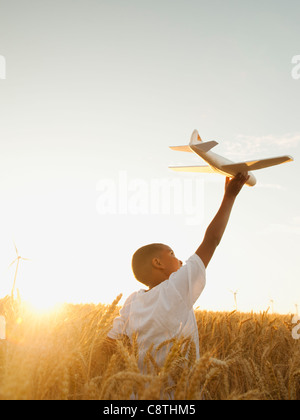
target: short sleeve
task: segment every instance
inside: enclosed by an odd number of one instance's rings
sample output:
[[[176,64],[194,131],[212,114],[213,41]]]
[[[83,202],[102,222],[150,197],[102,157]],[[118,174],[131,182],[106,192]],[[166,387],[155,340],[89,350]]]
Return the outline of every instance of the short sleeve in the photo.
[[[201,294],[205,286],[206,282],[206,270],[204,264],[201,259],[197,254],[193,254],[180,269],[171,275],[169,279],[170,284],[174,287],[189,309],[191,309]]]

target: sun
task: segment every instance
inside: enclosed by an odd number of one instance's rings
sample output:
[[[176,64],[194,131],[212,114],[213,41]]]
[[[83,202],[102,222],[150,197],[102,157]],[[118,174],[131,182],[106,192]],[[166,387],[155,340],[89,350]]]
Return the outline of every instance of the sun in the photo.
[[[30,311],[38,315],[42,315],[49,314],[58,310],[64,304],[58,300],[57,296],[50,295],[44,294],[32,293],[24,294],[21,298],[22,302],[27,306]]]
[[[25,302],[32,312],[42,315],[45,314],[49,314],[53,312],[56,312],[58,308],[59,308],[63,305],[61,303],[47,302],[43,302],[42,300],[40,300],[35,301],[27,301]]]

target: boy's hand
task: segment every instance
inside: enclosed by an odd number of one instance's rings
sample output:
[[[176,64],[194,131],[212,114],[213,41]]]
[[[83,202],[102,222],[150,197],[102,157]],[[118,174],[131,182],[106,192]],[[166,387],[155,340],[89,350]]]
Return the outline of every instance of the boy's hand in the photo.
[[[243,173],[238,174],[233,178],[226,177],[225,186],[225,195],[231,197],[235,198],[238,195],[242,188],[249,178],[249,176],[247,172]]]

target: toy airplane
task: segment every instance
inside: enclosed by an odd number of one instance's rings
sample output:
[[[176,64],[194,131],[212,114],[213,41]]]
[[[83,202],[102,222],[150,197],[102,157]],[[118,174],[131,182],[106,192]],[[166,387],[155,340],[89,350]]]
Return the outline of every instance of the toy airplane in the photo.
[[[236,163],[209,151],[214,147],[219,144],[215,141],[203,142],[197,130],[194,130],[190,140],[189,145],[181,146],[169,146],[173,150],[188,152],[193,152],[195,153],[208,163],[208,166],[196,166],[168,167],[175,171],[210,173],[219,173],[228,177],[232,177],[241,172],[248,172],[249,178],[246,184],[253,187],[256,183],[256,178],[249,170],[257,170],[287,162],[294,161],[292,157],[288,155],[258,160]]]

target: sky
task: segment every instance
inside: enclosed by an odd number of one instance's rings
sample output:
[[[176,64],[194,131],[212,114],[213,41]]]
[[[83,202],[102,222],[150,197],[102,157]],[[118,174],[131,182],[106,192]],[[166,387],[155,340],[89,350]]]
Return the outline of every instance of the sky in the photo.
[[[135,280],[131,271],[131,257],[136,249],[148,243],[161,242],[171,246],[178,258],[185,261],[196,251],[210,222],[219,208],[223,195],[225,178],[217,174],[176,173],[169,170],[168,165],[202,163],[197,156],[171,151],[168,146],[187,144],[194,129],[198,130],[203,140],[218,140],[215,152],[237,162],[286,154],[293,156],[294,162],[255,172],[258,182],[255,187],[244,187],[237,199],[224,237],[207,269],[207,286],[195,305],[201,309],[219,311],[235,309],[233,292],[237,292],[237,308],[242,311],[273,311],[281,313],[295,313],[300,302],[299,236],[300,232],[299,166],[300,138],[299,108],[300,104],[300,53],[299,0],[266,0],[251,2],[231,0],[151,0],[59,0],[0,0],[0,298],[10,293],[16,266],[9,266],[16,256],[15,244],[20,255],[30,261],[20,261],[17,282],[21,297],[43,307],[59,302],[112,302],[117,295],[123,293],[122,303],[129,294],[143,287]]]

